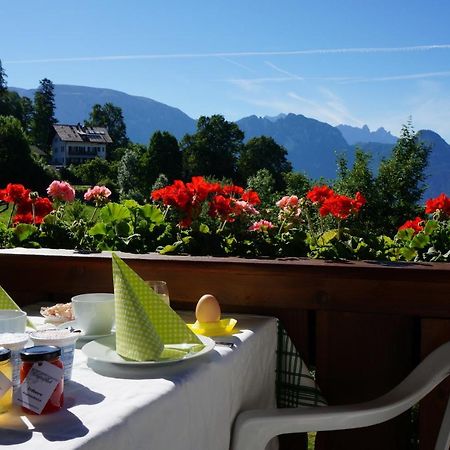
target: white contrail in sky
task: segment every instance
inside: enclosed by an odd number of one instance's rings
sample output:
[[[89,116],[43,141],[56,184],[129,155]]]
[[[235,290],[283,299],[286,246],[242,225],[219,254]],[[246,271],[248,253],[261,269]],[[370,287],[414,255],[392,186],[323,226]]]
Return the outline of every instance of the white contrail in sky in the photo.
[[[112,61],[129,60],[173,59],[211,58],[216,57],[247,57],[270,56],[285,56],[308,55],[322,54],[375,53],[412,52],[417,51],[446,50],[450,49],[450,44],[437,44],[433,45],[410,46],[398,47],[380,47],[358,48],[315,49],[305,50],[281,51],[259,51],[237,52],[194,53],[153,54],[129,55],[90,56],[51,58],[35,59],[13,60],[4,61],[4,63],[11,64],[53,63],[66,62]]]

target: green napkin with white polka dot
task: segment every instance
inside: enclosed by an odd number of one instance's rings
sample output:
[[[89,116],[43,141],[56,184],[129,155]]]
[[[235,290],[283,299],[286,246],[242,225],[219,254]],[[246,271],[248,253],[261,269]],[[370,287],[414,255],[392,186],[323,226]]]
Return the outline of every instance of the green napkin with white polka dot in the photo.
[[[197,336],[189,329],[185,323],[171,307],[167,305],[153,289],[123,261],[113,252],[112,259],[115,305],[116,352],[124,358],[136,361],[143,361],[173,359],[181,359],[188,353],[193,353],[202,349],[203,345]],[[183,349],[170,347],[178,344],[184,344]]]
[[[16,304],[5,290],[0,286],[0,309],[18,310],[22,309]],[[27,318],[27,325],[32,328],[35,329],[35,327],[31,320]]]

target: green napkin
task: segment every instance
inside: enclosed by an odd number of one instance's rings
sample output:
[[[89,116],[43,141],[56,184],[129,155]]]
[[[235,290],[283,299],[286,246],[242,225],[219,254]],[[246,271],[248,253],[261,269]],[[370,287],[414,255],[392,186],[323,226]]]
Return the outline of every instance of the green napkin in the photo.
[[[125,358],[137,361],[162,360],[166,359],[181,358],[187,353],[200,351],[204,345],[195,334],[189,329],[185,323],[144,280],[140,277],[124,262],[113,252],[112,259],[115,304],[116,352]],[[171,348],[169,344],[185,344],[182,349],[178,348]]]
[[[16,304],[5,290],[0,286],[0,309],[2,309],[21,310],[21,308]],[[35,327],[31,320],[27,318],[27,325],[32,328],[35,329]]]

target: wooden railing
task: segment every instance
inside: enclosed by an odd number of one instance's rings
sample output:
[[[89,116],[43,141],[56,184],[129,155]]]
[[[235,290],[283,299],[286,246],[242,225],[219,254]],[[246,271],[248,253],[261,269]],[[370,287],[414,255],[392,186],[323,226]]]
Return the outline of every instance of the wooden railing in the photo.
[[[317,378],[324,394],[331,404],[350,403],[371,399],[387,391],[397,383],[426,355],[442,343],[450,339],[450,264],[393,264],[374,262],[332,262],[306,259],[260,260],[229,258],[118,254],[145,279],[165,279],[169,285],[171,301],[177,308],[192,310],[199,297],[205,293],[214,293],[218,298],[225,312],[250,312],[278,316],[283,323],[306,361],[316,368]],[[44,250],[13,249],[0,251],[0,283],[20,305],[39,301],[68,302],[73,295],[85,292],[112,292],[111,258],[109,253],[81,254],[66,250]],[[410,414],[384,424],[358,431],[323,433],[318,436],[317,449],[396,450],[410,448],[411,432]],[[432,449],[441,417],[448,397],[449,385],[443,385],[428,396],[420,405],[419,424],[420,449]]]

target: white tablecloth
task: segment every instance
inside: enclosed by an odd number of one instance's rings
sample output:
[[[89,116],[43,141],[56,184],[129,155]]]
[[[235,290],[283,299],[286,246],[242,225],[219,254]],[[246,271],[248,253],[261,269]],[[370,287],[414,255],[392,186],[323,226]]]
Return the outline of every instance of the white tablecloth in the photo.
[[[98,363],[86,359],[81,350],[76,350],[72,380],[65,385],[65,408],[59,412],[43,416],[26,415],[18,407],[0,416],[0,445],[8,445],[12,448],[39,450],[51,449],[140,450],[229,450],[231,428],[237,413],[245,409],[275,407],[275,377],[277,334],[276,318],[232,315],[238,319],[237,328],[241,331],[231,337],[216,339],[236,343],[234,348],[219,344],[208,354],[191,360],[158,367],[143,366],[135,368]]]

